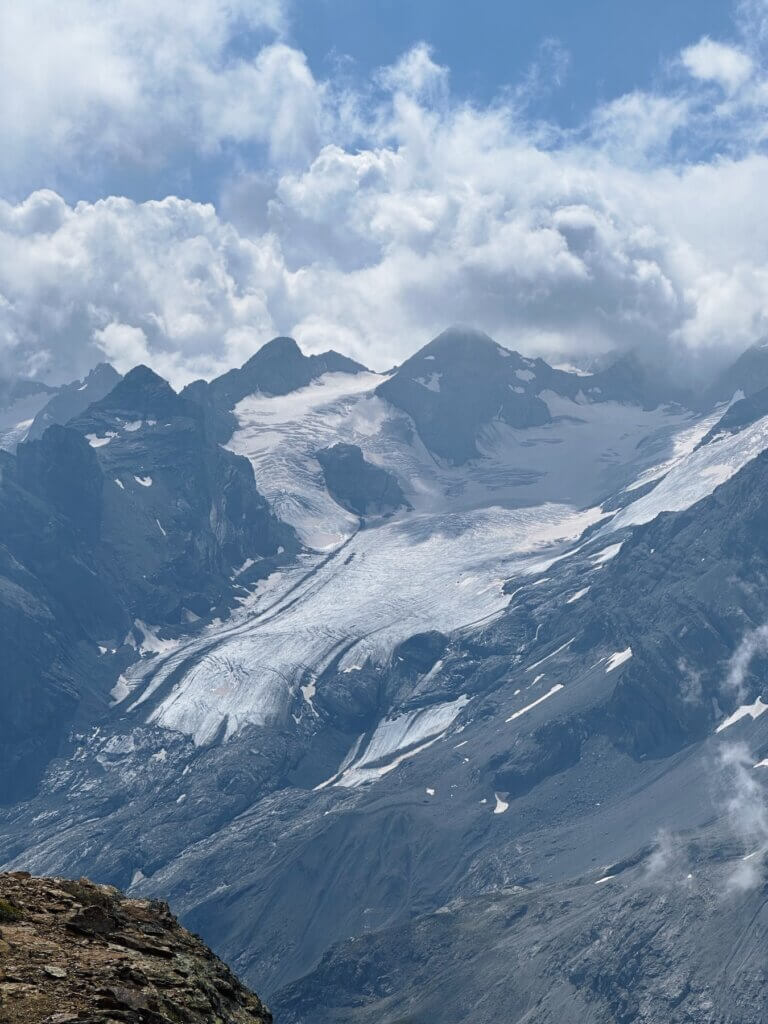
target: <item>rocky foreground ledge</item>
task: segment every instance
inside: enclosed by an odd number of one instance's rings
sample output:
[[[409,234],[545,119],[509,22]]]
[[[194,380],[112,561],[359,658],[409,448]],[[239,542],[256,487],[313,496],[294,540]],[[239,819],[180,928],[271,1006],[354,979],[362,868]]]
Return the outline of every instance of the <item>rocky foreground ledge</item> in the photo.
[[[180,926],[164,902],[126,899],[119,890],[87,881],[32,877],[22,872],[0,874],[0,1024],[189,1024],[268,1024],[273,1018],[255,994],[248,991],[200,939]]]

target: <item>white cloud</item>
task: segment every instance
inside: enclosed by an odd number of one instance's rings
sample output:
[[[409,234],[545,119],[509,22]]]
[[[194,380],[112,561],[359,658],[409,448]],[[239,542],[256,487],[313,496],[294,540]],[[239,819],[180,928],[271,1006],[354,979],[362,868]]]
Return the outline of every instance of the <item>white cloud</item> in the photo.
[[[411,96],[423,97],[430,94],[434,98],[435,94],[444,92],[447,86],[448,69],[437,64],[432,58],[432,49],[426,44],[421,42],[408,51],[392,66],[382,69],[378,76],[379,83],[386,89],[396,92],[401,92]]]
[[[683,65],[693,77],[702,81],[712,81],[720,85],[726,92],[731,93],[743,86],[752,75],[754,70],[754,64],[749,55],[736,47],[717,42],[705,36],[697,43],[684,49],[681,55]]]
[[[0,188],[17,193],[32,179],[54,183],[66,173],[85,181],[98,176],[108,166],[162,167],[186,152],[209,154],[228,143],[256,142],[268,146],[273,159],[302,158],[312,145],[322,110],[322,89],[314,80],[303,54],[279,42],[283,21],[283,0],[162,0],[67,0],[66,4],[45,0],[0,4],[0,120],[3,125],[3,146],[0,155]],[[264,34],[266,43],[253,58],[239,57],[233,46],[248,33]]]
[[[545,355],[637,345],[690,365],[690,353],[733,353],[768,333],[768,239],[753,227],[766,213],[765,185],[768,159],[758,148],[768,81],[755,53],[738,73],[740,51],[706,40],[683,52],[682,62],[696,73],[651,92],[636,91],[598,107],[585,125],[568,132],[522,120],[519,90],[481,108],[452,98],[446,71],[421,44],[379,74],[376,89],[342,92],[314,78],[303,55],[280,40],[280,5],[257,6],[245,0],[201,0],[184,19],[180,2],[72,0],[33,39],[28,14],[0,10],[0,32],[14,23],[17,42],[30,38],[30,67],[15,59],[0,71],[0,82],[20,90],[33,115],[12,123],[0,173],[28,180],[35,161],[57,158],[72,168],[113,158],[163,162],[184,145],[209,153],[231,146],[232,171],[218,208],[173,197],[141,204],[117,197],[69,205],[53,190],[39,190],[18,201],[0,202],[0,359],[17,369],[73,378],[106,353],[123,370],[133,361],[149,362],[177,384],[242,361],[274,333],[293,333],[311,350],[334,346],[378,368],[399,360],[451,322],[472,322],[508,344]],[[231,51],[232,37],[243,28],[268,34],[248,60]],[[254,168],[247,160],[254,140],[264,147],[266,162]],[[0,88],[0,117],[13,111],[9,88]],[[701,84],[717,74],[730,96]],[[40,21],[47,3],[30,0],[29,8]],[[57,31],[71,71],[53,45]],[[723,144],[713,157],[713,137]]]

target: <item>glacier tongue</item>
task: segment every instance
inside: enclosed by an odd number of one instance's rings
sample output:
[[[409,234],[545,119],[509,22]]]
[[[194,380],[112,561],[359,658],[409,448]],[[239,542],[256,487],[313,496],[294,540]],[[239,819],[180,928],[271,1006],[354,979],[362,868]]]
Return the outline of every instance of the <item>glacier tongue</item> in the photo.
[[[307,670],[317,676],[334,656],[345,649],[339,668],[384,663],[396,645],[416,633],[434,629],[446,633],[500,612],[510,600],[501,588],[508,577],[533,570],[542,551],[558,551],[601,517],[597,510],[576,511],[566,506],[549,505],[526,509],[492,508],[440,516],[414,516],[358,532],[333,557],[317,560],[299,582],[289,574],[285,592],[273,594],[271,611],[246,613],[235,626],[214,629],[148,671],[133,686],[144,685],[132,708],[161,693],[172,672],[180,673],[179,680],[151,711],[150,721],[192,736],[198,744],[209,742],[223,729],[227,737],[244,725],[287,720],[291,702]]]

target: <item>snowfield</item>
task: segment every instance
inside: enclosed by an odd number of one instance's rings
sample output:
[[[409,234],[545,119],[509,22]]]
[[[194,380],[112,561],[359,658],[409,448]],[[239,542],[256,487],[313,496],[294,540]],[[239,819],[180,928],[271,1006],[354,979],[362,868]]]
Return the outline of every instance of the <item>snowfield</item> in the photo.
[[[460,468],[444,464],[425,449],[408,418],[372,393],[384,378],[374,373],[334,373],[280,399],[258,394],[243,399],[235,408],[239,426],[227,447],[251,460],[259,487],[282,519],[294,526],[307,548],[296,565],[260,583],[226,624],[216,623],[196,637],[144,657],[122,675],[113,697],[155,724],[190,735],[198,745],[228,739],[245,725],[290,724],[290,714],[311,715],[323,671],[335,660],[342,672],[386,663],[397,644],[427,629],[449,633],[500,614],[512,599],[502,591],[506,580],[541,572],[577,549],[584,530],[602,521],[601,536],[654,517],[661,511],[684,508],[707,494],[768,445],[768,418],[699,450],[692,450],[714,421],[675,409],[646,410],[613,402],[594,404],[543,393],[555,420],[545,427],[518,431],[498,422],[485,430],[480,442],[484,457]],[[340,507],[329,495],[315,452],[340,441],[359,445],[367,459],[397,476],[412,509],[367,525]],[[344,785],[357,785],[393,762],[373,753],[395,727],[391,722],[343,769]],[[601,512],[600,503],[620,491],[627,492],[655,480],[657,486],[617,513]],[[617,554],[621,545],[614,542],[592,558],[596,569]],[[614,655],[605,671],[611,672],[631,656],[630,650]],[[564,595],[571,603],[586,595],[587,587]],[[565,504],[564,494],[577,494],[579,504]],[[401,747],[387,747],[386,754],[396,758]],[[559,692],[556,686],[530,708]]]
[[[397,644],[418,632],[434,629],[447,633],[501,612],[510,599],[502,590],[506,578],[529,571],[542,551],[560,550],[600,517],[594,509],[581,512],[560,505],[529,509],[487,509],[441,516],[411,516],[356,533],[333,557],[307,559],[303,579],[289,573],[273,582],[272,607],[259,615],[257,603],[242,615],[244,621],[224,628],[218,626],[166,658],[137,664],[132,682],[129,672],[119,695],[137,692],[132,708],[154,696],[171,674],[189,662],[189,669],[153,709],[148,720],[192,736],[200,744],[231,736],[244,725],[286,720],[292,700],[300,685],[317,676],[339,655],[341,670],[385,662]]]

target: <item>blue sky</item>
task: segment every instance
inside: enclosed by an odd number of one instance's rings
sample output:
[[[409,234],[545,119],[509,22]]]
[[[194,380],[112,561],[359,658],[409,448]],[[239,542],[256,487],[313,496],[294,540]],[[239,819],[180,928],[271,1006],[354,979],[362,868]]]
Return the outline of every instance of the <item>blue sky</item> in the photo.
[[[106,356],[121,370],[146,361],[177,384],[239,364],[273,334],[293,334],[308,352],[334,347],[376,368],[399,361],[452,322],[471,323],[523,352],[568,361],[619,348],[664,361],[682,375],[704,371],[768,336],[768,236],[754,228],[768,216],[768,0],[565,3],[307,0],[27,0],[0,7],[0,371],[70,379]]]
[[[544,41],[556,40],[571,59],[561,88],[553,89],[540,111],[562,123],[573,123],[585,117],[596,103],[651,84],[683,46],[704,35],[723,37],[733,33],[732,9],[726,0],[645,0],[643,4],[620,0],[524,0],[482,0],[478,3],[453,0],[297,0],[293,10],[290,38],[307,53],[311,64],[321,75],[331,73],[341,56],[350,57],[349,72],[363,79],[380,66],[393,63],[400,55],[422,39],[432,45],[436,61],[449,67],[454,91],[478,102],[488,102],[505,87],[514,86],[537,59]]]

